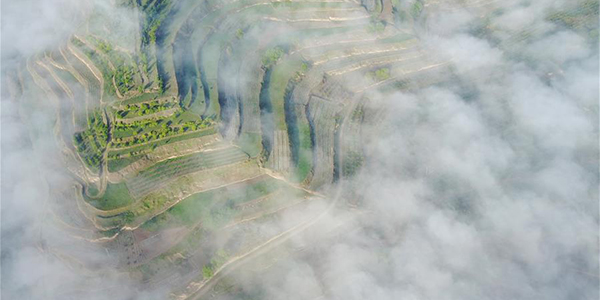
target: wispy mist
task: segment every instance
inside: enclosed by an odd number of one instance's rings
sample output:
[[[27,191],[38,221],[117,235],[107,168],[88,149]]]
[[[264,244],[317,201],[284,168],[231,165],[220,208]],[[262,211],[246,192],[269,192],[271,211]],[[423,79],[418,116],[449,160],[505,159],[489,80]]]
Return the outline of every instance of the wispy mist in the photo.
[[[346,190],[330,199],[259,225],[261,232],[280,232],[301,217],[301,213],[320,215],[307,230],[291,237],[286,244],[226,275],[245,295],[268,299],[587,299],[599,299],[599,149],[599,60],[597,39],[548,21],[549,12],[570,6],[569,1],[538,0],[494,2],[495,14],[473,8],[433,9],[418,28],[418,41],[431,57],[448,62],[450,77],[418,90],[367,93],[366,111],[378,116],[361,125],[366,163],[354,178],[338,182],[321,190]],[[55,0],[51,1],[2,1],[2,296],[6,299],[166,299],[167,291],[142,290],[137,280],[115,266],[115,260],[100,243],[90,243],[47,225],[62,197],[75,197],[76,185],[64,168],[63,157],[53,136],[57,107],[39,100],[43,93],[21,77],[28,59],[64,42],[81,28],[91,6],[91,1]],[[136,12],[114,8],[103,2],[97,2],[125,32],[116,38],[126,48],[135,49],[137,24],[128,19]],[[220,74],[232,80],[222,88],[238,92],[261,83],[253,76],[259,64]],[[68,260],[51,250],[55,247],[66,249],[77,260]],[[335,202],[336,206],[328,214],[314,213]],[[243,39],[258,37],[262,33],[251,31]],[[293,26],[281,25],[282,30],[293,32]],[[213,296],[222,300],[230,296]]]

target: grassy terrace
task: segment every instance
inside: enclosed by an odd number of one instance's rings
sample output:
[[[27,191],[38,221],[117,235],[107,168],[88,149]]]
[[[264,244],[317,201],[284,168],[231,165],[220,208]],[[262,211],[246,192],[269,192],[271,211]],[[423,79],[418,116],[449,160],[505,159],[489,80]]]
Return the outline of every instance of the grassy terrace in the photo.
[[[130,98],[117,102],[113,103],[115,104],[124,105],[142,103],[140,102],[145,102],[156,99],[160,97],[160,93],[146,93]]]
[[[132,58],[129,54],[115,49],[114,46],[107,41],[103,40],[92,35],[85,37],[101,54],[115,68],[111,75],[114,82],[114,87],[123,95],[133,89],[134,87],[139,86],[141,92],[143,89],[141,76],[138,71],[137,64],[137,59]]]
[[[210,135],[216,133],[216,129],[213,127],[207,129],[195,132],[185,133],[181,135],[159,139],[142,145],[135,146],[129,147],[122,149],[110,149],[108,155],[112,157],[117,156],[121,156],[136,155],[141,154],[147,151],[150,151],[156,148],[173,142]]]
[[[174,142],[210,135],[216,132],[211,120],[204,120],[198,115],[188,111],[180,110],[171,116],[158,118],[154,117],[146,119],[133,121],[129,123],[122,123],[126,119],[117,119],[113,124],[112,136],[113,142],[108,151],[108,168],[110,172],[115,172],[120,170],[141,158],[141,156],[152,151],[156,148]],[[135,115],[152,113],[151,108],[174,104],[174,102],[157,102],[157,94],[145,94],[140,96],[122,101],[120,104],[123,109],[109,110],[113,113],[122,117],[131,114]]]
[[[141,8],[144,13],[141,22],[142,31],[141,34],[141,49],[140,60],[142,67],[148,74],[149,80],[153,82],[152,85],[158,88],[159,93],[163,93],[165,89],[170,87],[170,78],[164,78],[169,76],[165,69],[165,65],[162,64],[164,51],[163,47],[164,41],[164,31],[162,30],[163,22],[168,23],[167,17],[173,6],[173,1],[169,0],[158,1],[154,0],[141,3]]]
[[[284,100],[287,85],[290,80],[300,72],[301,73],[307,71],[308,65],[298,56],[296,55],[283,60],[282,62],[275,65],[271,74],[271,78],[269,88],[269,93],[271,101],[273,105],[273,111],[277,130],[287,130],[285,119]]]
[[[292,180],[299,182],[304,181],[312,168],[312,161],[313,163],[312,152],[313,143],[312,141],[310,127],[304,111],[304,107],[300,107],[294,104],[293,96],[293,92],[297,85],[303,78],[303,73],[296,73],[296,76],[291,77],[288,81],[285,89],[283,103],[284,101],[284,108],[287,131],[290,140],[292,161],[295,167],[292,176]]]
[[[178,177],[171,181],[165,186],[140,199],[129,200],[120,204],[128,203],[130,205],[126,207],[121,206],[109,215],[101,214],[97,215],[97,220],[99,224],[106,228],[121,227],[125,225],[139,226],[144,223],[167,207],[177,204],[181,199],[198,192],[217,188],[228,182],[236,182],[250,178],[253,178],[262,174],[258,168],[256,162],[250,161],[234,164],[210,170],[206,170]],[[86,197],[85,201],[98,201],[98,199],[108,199],[102,196],[95,199]],[[127,198],[132,198],[131,191],[127,189],[130,196]],[[103,205],[100,201],[95,205]]]
[[[51,68],[53,73],[62,81],[73,94],[73,122],[76,128],[83,130],[87,125],[87,112],[88,110],[86,100],[87,102],[87,96],[85,93],[84,87],[80,84],[72,73],[63,69],[57,67],[49,63],[46,64]],[[65,67],[66,63],[60,55],[57,59],[53,59],[53,61]]]
[[[78,39],[74,37],[72,40],[73,45],[74,45],[89,58],[92,63],[97,67],[102,74],[104,80],[104,84],[102,88],[108,95],[115,95],[115,91],[114,87],[112,83],[112,77],[113,71],[109,65],[107,60],[101,55]]]
[[[160,102],[155,100],[143,103],[127,104],[124,108],[117,111],[116,113],[120,118],[124,119],[128,119],[140,117],[156,113],[174,108],[177,106],[176,103],[170,102]]]
[[[66,49],[60,52],[66,60],[81,77],[86,83],[88,88],[88,93],[87,98],[89,101],[87,106],[91,108],[94,107],[100,103],[101,94],[101,90],[100,83],[87,66],[83,62],[73,55],[70,51]]]
[[[135,177],[127,181],[127,185],[135,196],[139,197],[146,194],[159,187],[174,178],[201,170],[214,168],[224,165],[236,163],[247,159],[249,157],[236,147],[231,147],[225,149],[207,152],[202,152],[170,159],[160,162],[141,172]]]
[[[95,207],[102,210],[109,210],[118,208],[126,206],[134,202],[127,187],[124,183],[113,184],[109,183],[104,194],[100,197],[94,198],[85,196],[86,201]]]
[[[298,159],[293,179],[298,182],[305,180],[309,173],[312,168],[312,141],[310,135],[310,128],[307,122],[298,126],[299,136],[299,142],[300,144],[298,154]]]
[[[186,198],[165,212],[153,218],[141,227],[148,230],[156,230],[162,228],[178,226],[184,225],[189,226],[194,224],[201,220],[203,228],[210,229],[215,229],[224,225],[231,220],[237,212],[236,205],[265,196],[276,191],[284,187],[291,188],[282,182],[269,176],[264,176],[241,183],[231,185],[217,189],[195,194]]]
[[[299,182],[305,180],[311,171],[313,163],[313,142],[311,138],[311,132],[305,112],[301,107],[293,107],[293,101],[289,98],[291,93],[299,82],[303,80],[303,76],[311,66],[309,65],[303,66],[299,60],[294,61],[293,56],[288,56],[275,66],[275,73],[282,69],[281,73],[273,77],[279,79],[279,83],[273,85],[272,89],[277,92],[272,97],[275,110],[277,112],[277,100],[281,92],[281,84],[286,77],[288,79],[286,90],[283,94],[284,99],[283,104],[289,107],[283,111],[287,113],[286,118],[289,136],[292,147],[292,159],[296,167],[292,175],[292,179]],[[382,43],[396,43],[404,41],[412,37],[404,34],[400,34],[381,40]],[[389,77],[389,70],[372,74],[378,77]],[[294,72],[294,68],[289,68],[286,64],[300,66],[300,70]],[[349,57],[340,61],[351,62],[355,58]],[[281,124],[281,118],[276,121],[278,128]],[[337,51],[337,47],[326,51]],[[278,114],[275,114],[276,119]]]
[[[133,163],[141,159],[141,156],[131,156],[129,157],[117,159],[109,159],[107,163],[109,165],[107,166],[109,172],[117,172],[128,166]]]

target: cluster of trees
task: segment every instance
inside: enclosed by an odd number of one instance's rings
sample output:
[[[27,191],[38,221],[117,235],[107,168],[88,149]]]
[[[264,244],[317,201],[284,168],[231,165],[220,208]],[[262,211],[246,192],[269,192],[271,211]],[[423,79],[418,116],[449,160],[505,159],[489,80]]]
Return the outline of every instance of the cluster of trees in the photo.
[[[143,7],[145,14],[145,18],[143,22],[142,41],[143,46],[156,43],[156,34],[167,14],[168,10],[166,8],[170,5],[170,0],[158,0],[156,1],[149,2],[147,6]]]
[[[144,18],[142,21],[141,44],[141,54],[140,61],[142,65],[142,70],[148,73],[151,71],[148,59],[148,53],[152,53],[150,46],[156,44],[158,37],[159,39],[161,25],[167,16],[171,2],[171,0],[158,0],[154,1],[149,1],[145,3],[140,3],[142,9],[144,13]],[[165,85],[160,74],[157,74],[157,79],[156,83],[160,94],[163,94],[165,90]]]
[[[124,154],[115,153],[117,154],[110,154],[110,152],[109,151],[108,157],[109,161],[112,160],[117,160],[122,158],[126,158],[122,155]],[[127,154],[130,157],[134,157],[142,155],[144,151],[142,150],[138,150],[140,151],[132,151]],[[110,161],[109,163],[109,169],[110,167]]]
[[[361,119],[362,121],[364,115],[364,111],[363,106],[359,106],[353,111],[352,115],[351,120],[355,122],[361,122]]]
[[[156,32],[160,26],[162,21],[162,19],[159,19],[155,22],[153,22],[148,31],[148,35],[150,43],[154,44],[156,41]]]
[[[100,69],[104,79],[104,90],[108,91],[109,93],[114,94],[114,90],[112,87],[112,73],[110,68],[108,62],[92,49],[88,47],[85,43],[74,37],[73,37],[72,41],[74,45],[78,47],[92,62],[96,67]]]
[[[211,261],[211,262],[203,267],[202,272],[203,276],[205,279],[209,279],[213,276],[215,271],[223,265],[229,259],[229,255],[226,251],[221,249],[216,252],[215,256]]]
[[[344,164],[343,173],[344,177],[349,177],[357,173],[358,169],[359,170],[363,163],[364,158],[363,157],[362,153],[361,153],[357,151],[349,151],[345,160],[344,159]]]
[[[74,37],[71,40],[74,46],[75,45],[77,47],[82,47],[86,45],[80,40]]]
[[[160,94],[164,94],[165,89],[165,85],[162,78],[161,78],[159,74],[157,74],[157,81],[158,91]]]
[[[90,36],[90,39],[94,42],[96,47],[106,54],[116,67],[112,74],[115,80],[116,87],[122,95],[123,94],[132,89],[135,85],[133,78],[136,72],[136,69],[131,60],[124,54],[118,51],[115,51],[111,45],[107,42]]]
[[[275,48],[268,49],[265,53],[262,60],[263,66],[268,67],[269,67],[276,63],[285,53],[284,49],[280,47],[273,47]]]
[[[386,80],[390,78],[391,78],[390,68],[380,68],[373,71],[367,72],[366,76],[370,79],[377,82]]]
[[[88,121],[88,128],[82,132],[74,133],[73,142],[84,162],[93,170],[97,170],[102,162],[102,155],[108,143],[108,127],[103,120],[100,111],[96,110],[90,117]]]
[[[118,121],[114,123],[114,130],[117,131],[123,131],[138,130],[144,128],[154,127],[158,126],[158,124],[166,120],[165,118],[161,119],[151,119],[134,121],[130,123],[126,123],[124,122]]]
[[[240,28],[236,30],[236,35],[237,39],[241,39],[243,38],[245,33],[243,29]]]
[[[88,37],[94,42],[97,48],[101,51],[106,54],[109,54],[113,49],[112,45],[111,44],[107,42],[96,38],[92,36]]]
[[[204,129],[209,127],[212,125],[212,121],[208,119],[197,121],[189,121],[181,124],[177,126],[171,126],[170,122],[164,122],[161,127],[131,138],[118,138],[113,141],[113,145],[116,147],[125,147],[137,145],[146,143],[154,140],[171,136],[184,133],[190,131],[194,131]]]
[[[386,24],[382,21],[374,17],[372,18],[368,28],[370,32],[379,33],[383,32],[385,29]]]
[[[413,5],[410,12],[413,17],[413,18],[417,19],[421,14],[424,8],[424,4],[421,1],[417,0]]]
[[[127,104],[124,110],[120,110],[116,113],[121,117],[125,117],[131,113],[139,115],[137,116],[142,116],[152,114],[169,109],[177,105],[176,103],[171,102],[167,102],[161,103],[158,101],[149,102],[140,104]]]
[[[105,81],[105,88],[107,88],[109,92],[113,92],[112,84],[111,82],[113,77],[115,79],[116,87],[122,95],[123,94],[132,89],[135,85],[133,78],[136,72],[135,67],[126,55],[114,49],[112,45],[108,42],[90,35],[86,38],[93,43],[95,47],[110,58],[109,59],[116,67],[112,72],[108,62],[94,50],[88,47],[81,41],[73,37],[73,43],[84,52],[101,71]]]
[[[118,66],[115,71],[114,74],[115,81],[120,93],[123,94],[128,91],[132,89],[134,85],[133,77],[135,73],[133,66],[124,64]]]
[[[146,53],[142,52],[140,56],[140,62],[142,65],[142,70],[143,70],[148,73],[150,72],[147,55]]]

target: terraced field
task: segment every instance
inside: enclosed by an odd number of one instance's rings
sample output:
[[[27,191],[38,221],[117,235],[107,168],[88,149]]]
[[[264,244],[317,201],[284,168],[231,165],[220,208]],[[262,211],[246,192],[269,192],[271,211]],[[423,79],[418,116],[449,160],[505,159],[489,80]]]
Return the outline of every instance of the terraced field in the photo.
[[[421,59],[427,53],[407,31],[384,25],[389,19],[389,3],[368,9],[353,1],[301,1],[279,2],[253,0],[235,1],[181,1],[142,1],[141,52],[132,56],[120,52],[106,41],[82,33],[72,39],[67,50],[78,57],[77,62],[87,67],[85,77],[80,75],[90,96],[102,98],[95,105],[105,112],[104,124],[109,128],[108,140],[95,170],[99,181],[108,179],[112,183],[97,185],[97,194],[86,196],[87,201],[102,211],[89,210],[85,213],[104,228],[116,228],[106,234],[125,251],[120,261],[136,269],[147,284],[173,285],[175,281],[206,280],[224,263],[210,263],[211,249],[193,249],[201,245],[191,237],[206,239],[216,234],[223,218],[248,226],[285,207],[294,207],[304,197],[322,197],[306,192],[327,187],[340,178],[340,171],[346,178],[357,172],[360,138],[355,132],[360,125],[355,116],[347,117],[361,101],[369,101],[362,94],[368,89],[402,80],[409,81],[413,69],[438,67]],[[250,244],[223,248],[223,261],[267,237],[248,235]],[[159,233],[147,239],[147,234],[127,233],[117,229],[128,224]],[[176,271],[179,264],[192,264],[189,275]],[[118,70],[116,66],[129,62],[138,67]],[[149,246],[166,240],[167,244],[151,251]],[[184,243],[186,251],[176,251],[169,248]],[[129,201],[110,201],[120,193]],[[347,118],[349,125],[345,137],[341,131]],[[291,182],[299,183],[293,194],[289,192]],[[211,207],[221,201],[226,205],[218,209]],[[288,186],[287,191],[279,190],[282,184]],[[89,91],[92,83],[97,92]],[[230,214],[239,210],[237,218]]]
[[[130,191],[135,198],[140,198],[168,183],[169,180],[201,170],[215,168],[223,165],[232,164],[248,159],[248,156],[238,148],[233,147],[228,148],[188,155],[170,159],[155,164],[139,173],[133,178],[127,180],[127,185]]]
[[[56,225],[108,250],[103,262],[128,272],[144,286],[172,291],[171,298],[190,299],[229,265],[304,226],[326,211],[328,206],[310,204],[314,202],[336,203],[333,183],[348,179],[358,172],[363,161],[361,126],[378,114],[367,104],[369,92],[378,91],[384,93],[392,87],[425,85],[417,76],[426,72],[438,73],[445,63],[428,57],[428,50],[416,39],[409,23],[418,21],[416,14],[399,23],[395,1],[308,0],[288,1],[250,0],[209,1],[205,0],[145,0],[120,2],[138,11],[139,31],[133,35],[138,46],[125,45],[122,40],[111,38],[112,32],[85,30],[76,33],[60,48],[31,60],[27,69],[36,84],[52,98],[59,111],[56,132],[69,154],[63,158],[76,178],[76,187],[71,192],[77,200],[73,204],[57,203],[57,209],[69,212],[56,214]],[[281,217],[291,211],[304,211],[287,221],[278,231],[262,232],[257,228],[282,221]]]
[[[99,263],[114,266],[148,289],[166,291],[166,299],[198,299],[206,296],[217,281],[239,263],[315,222],[319,216],[340,203],[338,190],[357,175],[367,160],[363,145],[370,139],[362,130],[366,126],[377,127],[386,109],[371,102],[375,95],[382,98],[402,90],[416,90],[452,79],[452,61],[434,56],[430,45],[423,44],[418,35],[427,27],[427,17],[463,7],[480,12],[483,31],[486,15],[495,12],[494,1],[412,1],[410,6],[394,0],[138,0],[119,0],[116,4],[135,11],[136,30],[126,41],[110,38],[119,31],[107,25],[100,30],[82,28],[61,46],[29,59],[23,69],[23,86],[27,82],[48,97],[46,104],[56,110],[56,122],[51,130],[73,182],[69,189],[52,193],[74,201],[52,203],[52,224],[104,250]],[[584,30],[593,5],[588,3],[570,12],[556,12],[547,19],[562,26]],[[527,34],[514,32],[515,39],[504,47],[509,55],[514,46],[527,38]],[[259,228],[282,221],[285,225],[270,233]],[[302,211],[289,219],[282,216],[288,211]],[[75,249],[63,255],[77,257]]]

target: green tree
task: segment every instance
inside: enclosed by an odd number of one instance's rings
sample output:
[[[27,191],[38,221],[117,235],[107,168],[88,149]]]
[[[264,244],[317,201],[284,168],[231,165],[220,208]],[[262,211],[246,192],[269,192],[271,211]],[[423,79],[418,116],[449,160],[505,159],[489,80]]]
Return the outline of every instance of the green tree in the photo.
[[[207,265],[203,266],[202,272],[203,276],[205,279],[209,279],[214,275],[212,267],[211,267]]]

